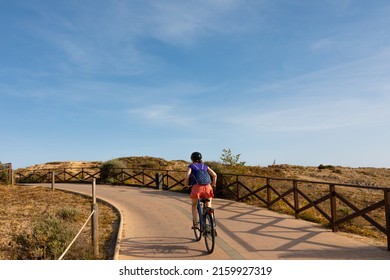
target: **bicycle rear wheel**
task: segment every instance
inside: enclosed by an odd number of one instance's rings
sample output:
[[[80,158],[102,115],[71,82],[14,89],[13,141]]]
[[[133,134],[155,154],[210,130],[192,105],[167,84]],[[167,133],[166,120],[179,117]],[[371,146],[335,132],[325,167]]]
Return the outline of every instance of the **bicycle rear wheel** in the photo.
[[[193,229],[196,241],[200,241],[202,236],[203,226],[204,222],[202,222],[203,213],[203,209],[201,204],[200,201],[201,200],[198,200],[197,205],[197,211],[198,219],[197,228],[195,228]]]
[[[207,251],[209,254],[213,253],[215,245],[215,235],[213,218],[212,213],[207,213],[205,216],[205,224],[204,235],[205,243]]]
[[[197,226],[198,227],[193,229],[195,238],[196,241],[200,241],[202,236],[200,227],[201,227],[200,223],[198,221]]]

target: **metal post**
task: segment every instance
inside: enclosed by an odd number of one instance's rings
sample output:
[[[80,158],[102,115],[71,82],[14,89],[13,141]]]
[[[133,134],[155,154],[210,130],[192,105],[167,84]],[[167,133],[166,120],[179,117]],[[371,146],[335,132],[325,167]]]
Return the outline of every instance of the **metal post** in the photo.
[[[55,186],[55,171],[52,171],[52,172],[51,176],[52,174],[51,183],[51,189],[54,190]]]
[[[99,257],[99,240],[98,221],[98,207],[96,197],[96,180],[97,179],[93,178],[92,187],[92,200],[91,211],[94,211],[94,215],[93,213],[91,224],[92,222],[91,230],[92,228],[92,240],[94,251],[94,257],[97,258]]]
[[[330,200],[331,206],[330,204],[331,210],[331,223],[332,231],[335,232],[337,231],[337,226],[336,228],[335,223],[337,219],[336,199],[335,192],[335,185],[331,184],[330,187],[330,192],[331,196]]]

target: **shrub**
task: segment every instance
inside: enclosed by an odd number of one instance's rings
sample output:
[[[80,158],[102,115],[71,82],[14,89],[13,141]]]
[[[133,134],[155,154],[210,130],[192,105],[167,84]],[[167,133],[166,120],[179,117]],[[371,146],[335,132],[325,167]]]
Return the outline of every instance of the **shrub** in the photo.
[[[319,171],[320,170],[328,169],[334,171],[335,169],[335,167],[331,165],[326,165],[320,164],[318,167]]]
[[[14,237],[17,248],[16,257],[18,259],[37,259],[50,260],[58,259],[59,257],[77,233],[67,226],[68,225],[58,218],[47,215],[33,223],[30,232],[24,231]]]
[[[106,162],[101,166],[100,173],[100,178],[102,182],[110,183],[114,183],[115,181],[116,174],[118,173],[118,169],[125,168],[127,168],[126,163],[123,162],[119,160],[111,160]]]
[[[8,172],[2,169],[4,168],[2,163],[1,162],[0,160],[0,182],[6,182],[8,179]]]
[[[63,207],[65,208],[60,208],[57,212],[56,217],[58,217],[60,219],[67,221],[74,222],[78,220],[80,213],[80,212],[78,209],[70,207]]]

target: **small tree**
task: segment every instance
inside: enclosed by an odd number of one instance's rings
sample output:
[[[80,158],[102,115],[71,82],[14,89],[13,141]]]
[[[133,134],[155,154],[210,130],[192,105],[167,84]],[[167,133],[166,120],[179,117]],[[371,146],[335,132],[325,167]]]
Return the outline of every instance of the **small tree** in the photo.
[[[240,163],[239,159],[241,155],[242,154],[233,155],[231,150],[230,148],[228,149],[223,149],[223,152],[220,158],[224,164],[232,166],[238,166],[236,165],[244,166],[246,162],[241,161]]]

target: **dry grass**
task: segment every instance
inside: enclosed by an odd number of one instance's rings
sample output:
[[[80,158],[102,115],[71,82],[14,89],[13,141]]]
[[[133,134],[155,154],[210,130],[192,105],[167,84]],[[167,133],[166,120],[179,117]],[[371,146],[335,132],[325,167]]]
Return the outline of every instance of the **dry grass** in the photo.
[[[18,236],[31,236],[33,225],[40,221],[45,217],[54,217],[60,215],[66,221],[66,212],[73,213],[74,218],[67,221],[66,228],[77,232],[81,227],[89,216],[91,207],[89,198],[57,190],[53,191],[47,188],[41,187],[32,187],[0,185],[0,259],[22,259],[31,258],[31,252],[23,252],[17,242]],[[104,204],[99,203],[100,250],[102,259],[108,259],[112,258],[117,232],[118,217],[112,208]],[[70,250],[64,259],[92,259],[90,222],[88,227],[84,230],[77,241]]]

